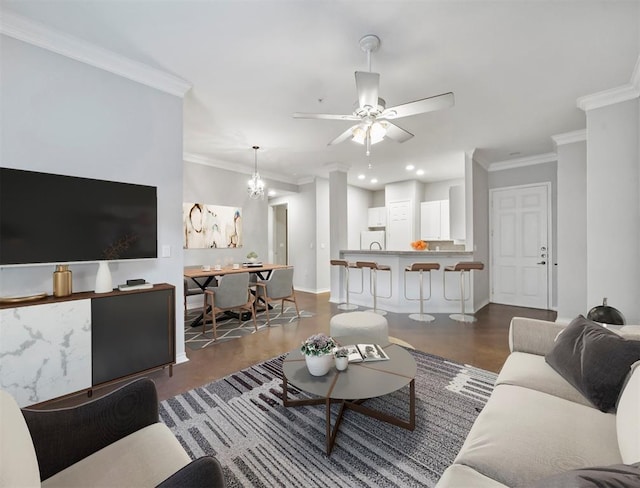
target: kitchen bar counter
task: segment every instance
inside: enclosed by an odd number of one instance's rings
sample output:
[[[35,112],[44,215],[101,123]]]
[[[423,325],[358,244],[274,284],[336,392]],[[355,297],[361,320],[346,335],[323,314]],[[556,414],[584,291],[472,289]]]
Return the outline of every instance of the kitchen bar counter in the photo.
[[[391,293],[391,298],[378,298],[378,308],[389,312],[406,313],[419,313],[419,302],[408,300],[405,296],[404,284],[405,280],[405,268],[416,262],[434,262],[440,264],[440,270],[431,272],[431,282],[432,288],[431,299],[425,302],[424,309],[425,313],[457,313],[461,310],[459,300],[447,302],[444,298],[443,269],[460,261],[473,261],[473,252],[453,250],[397,251],[371,250],[342,250],[339,257],[350,262],[363,261],[371,261],[391,267],[391,280],[388,272],[378,271],[378,296],[387,296]],[[369,290],[369,270],[350,268],[350,302],[364,308],[372,308],[373,300]],[[460,283],[458,273],[446,273],[446,293],[448,297],[459,297]],[[407,295],[411,298],[419,298],[419,272],[411,272],[406,275]],[[331,290],[332,301],[345,302],[344,290],[341,277],[339,290]],[[428,274],[425,274],[425,297],[429,296],[429,283]],[[472,284],[466,282],[467,296],[473,296]],[[468,300],[465,306],[469,312],[473,310],[472,301]],[[365,291],[359,293],[362,284]]]

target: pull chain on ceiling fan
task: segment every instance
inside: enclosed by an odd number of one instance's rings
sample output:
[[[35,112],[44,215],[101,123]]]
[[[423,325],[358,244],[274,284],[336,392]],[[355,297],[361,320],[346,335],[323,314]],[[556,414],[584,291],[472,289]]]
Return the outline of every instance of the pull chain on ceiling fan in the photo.
[[[361,49],[367,53],[367,63],[369,71],[356,71],[355,76],[358,99],[355,104],[354,112],[348,115],[332,114],[294,113],[293,118],[340,120],[357,121],[358,123],[350,127],[327,145],[334,145],[345,141],[350,138],[354,141],[365,145],[367,157],[371,152],[371,145],[378,143],[386,138],[401,143],[413,137],[411,133],[394,124],[391,120],[452,107],[454,103],[454,96],[452,92],[426,98],[387,108],[385,100],[379,97],[379,84],[380,74],[371,71],[371,53],[377,51],[380,45],[380,38],[374,35],[365,35],[359,42]]]

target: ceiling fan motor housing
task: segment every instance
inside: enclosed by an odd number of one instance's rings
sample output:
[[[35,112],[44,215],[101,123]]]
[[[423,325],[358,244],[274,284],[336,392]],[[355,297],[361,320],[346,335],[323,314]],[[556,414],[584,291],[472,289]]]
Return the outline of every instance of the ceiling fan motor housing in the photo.
[[[353,114],[359,117],[373,116],[375,117],[381,114],[385,109],[386,105],[386,101],[382,98],[378,98],[378,103],[376,107],[372,107],[366,106],[360,108],[358,100],[354,104],[354,109]]]

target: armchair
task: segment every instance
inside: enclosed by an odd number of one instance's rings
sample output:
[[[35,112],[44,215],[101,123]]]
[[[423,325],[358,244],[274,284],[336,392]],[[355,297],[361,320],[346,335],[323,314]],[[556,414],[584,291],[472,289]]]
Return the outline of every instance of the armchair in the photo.
[[[144,378],[128,384],[102,397],[79,406],[49,410],[20,409],[9,394],[0,390],[0,487],[26,486],[61,487],[134,486],[157,486],[165,488],[183,486],[224,487],[225,483],[221,466],[215,458],[208,456],[192,461],[167,426],[159,422],[157,394],[152,380]]]

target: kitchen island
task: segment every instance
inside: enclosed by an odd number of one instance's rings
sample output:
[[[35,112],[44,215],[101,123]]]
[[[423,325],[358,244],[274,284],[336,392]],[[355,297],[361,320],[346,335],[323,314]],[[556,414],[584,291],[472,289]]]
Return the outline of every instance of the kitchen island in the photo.
[[[377,309],[400,313],[419,313],[419,301],[412,301],[405,298],[405,268],[416,262],[432,262],[440,264],[440,270],[431,272],[431,299],[425,302],[424,313],[456,313],[460,311],[460,300],[450,301],[444,300],[443,287],[444,268],[460,261],[473,261],[473,252],[455,250],[395,251],[373,250],[342,250],[339,257],[351,263],[358,261],[376,262],[380,265],[385,265],[391,267],[391,274],[387,271],[377,271],[378,279],[377,292],[379,296],[392,296],[388,298],[377,298]],[[368,269],[350,268],[350,302],[363,308],[372,308],[373,299],[369,291],[370,276]],[[459,297],[460,291],[459,273],[446,273],[446,297]],[[419,272],[411,272],[406,275],[407,297],[417,299],[419,295]],[[340,279],[339,289],[331,290],[331,301],[338,302],[346,301],[343,278]],[[428,274],[425,274],[424,295],[429,296],[429,283]],[[467,296],[473,296],[473,284],[465,283]],[[465,306],[469,312],[473,312],[472,300],[468,300]]]

